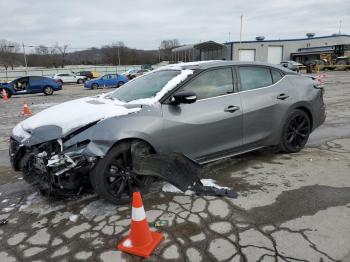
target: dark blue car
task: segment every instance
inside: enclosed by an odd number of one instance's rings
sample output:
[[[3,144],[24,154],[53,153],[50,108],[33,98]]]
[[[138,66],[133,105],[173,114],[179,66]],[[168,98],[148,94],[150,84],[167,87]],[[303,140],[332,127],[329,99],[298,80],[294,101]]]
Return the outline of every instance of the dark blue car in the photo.
[[[37,76],[25,76],[27,77],[22,77],[14,80],[8,83],[0,83],[0,89],[1,95],[4,89],[6,92],[8,97],[11,97],[13,95],[27,94],[38,93],[43,93],[46,95],[52,95],[54,91],[62,90],[62,85],[58,82],[53,79],[45,77]]]
[[[108,88],[119,87],[127,82],[128,82],[128,78],[122,75],[116,74],[106,74],[102,76],[96,79],[95,79],[85,82],[84,87],[90,89],[104,88]]]

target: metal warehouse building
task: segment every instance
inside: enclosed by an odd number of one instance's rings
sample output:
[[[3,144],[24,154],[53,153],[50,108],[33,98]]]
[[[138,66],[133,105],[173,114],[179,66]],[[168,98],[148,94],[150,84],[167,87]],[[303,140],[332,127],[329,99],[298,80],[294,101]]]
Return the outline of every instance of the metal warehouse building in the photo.
[[[172,49],[173,55],[173,59],[175,62],[182,61],[190,61],[216,59],[221,59],[247,61],[256,61],[267,62],[277,64],[283,61],[292,60],[304,63],[309,60],[320,59],[320,54],[335,54],[343,52],[347,45],[350,45],[350,35],[340,34],[336,34],[329,36],[325,36],[315,37],[313,33],[308,33],[306,38],[270,40],[265,40],[264,37],[257,37],[255,41],[230,42],[222,44],[211,41],[206,42],[193,45],[188,45]],[[189,54],[194,54],[191,56],[187,55]]]

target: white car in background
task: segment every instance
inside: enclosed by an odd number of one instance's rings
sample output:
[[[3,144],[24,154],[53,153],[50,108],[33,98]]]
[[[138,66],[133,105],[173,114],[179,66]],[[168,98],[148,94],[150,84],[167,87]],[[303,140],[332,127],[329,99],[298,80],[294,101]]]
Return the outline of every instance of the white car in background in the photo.
[[[86,76],[80,76],[70,73],[59,73],[54,75],[53,78],[54,79],[62,83],[62,84],[67,83],[73,83],[82,84],[87,80]]]

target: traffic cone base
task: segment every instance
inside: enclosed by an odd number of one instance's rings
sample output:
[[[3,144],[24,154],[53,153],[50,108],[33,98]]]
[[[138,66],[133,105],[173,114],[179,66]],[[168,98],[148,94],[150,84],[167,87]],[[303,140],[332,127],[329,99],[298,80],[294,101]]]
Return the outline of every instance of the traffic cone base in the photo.
[[[133,192],[132,208],[131,227],[129,235],[120,242],[117,248],[121,251],[142,257],[148,258],[164,237],[161,233],[150,231],[145,212],[140,192]]]
[[[32,115],[32,113],[29,108],[27,103],[25,100],[23,110],[21,113],[22,116],[28,115]]]
[[[129,236],[124,239],[118,246],[118,250],[135,255],[146,258],[150,257],[151,254],[158,245],[164,238],[162,234],[157,232],[150,231],[151,236],[152,240],[151,242],[144,246],[133,247],[132,242],[132,241]]]

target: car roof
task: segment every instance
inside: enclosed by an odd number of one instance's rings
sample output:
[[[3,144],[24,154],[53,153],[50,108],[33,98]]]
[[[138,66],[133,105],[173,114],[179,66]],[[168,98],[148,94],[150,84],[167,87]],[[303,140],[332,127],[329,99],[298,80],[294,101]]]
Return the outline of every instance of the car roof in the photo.
[[[277,65],[261,62],[251,62],[237,61],[215,60],[209,60],[211,61],[206,61],[190,62],[184,63],[172,64],[158,68],[157,70],[164,70],[173,69],[182,70],[186,69],[197,70],[203,70],[217,67],[226,66],[248,65],[267,66],[281,70],[287,73],[289,73],[294,72],[279,65]]]

